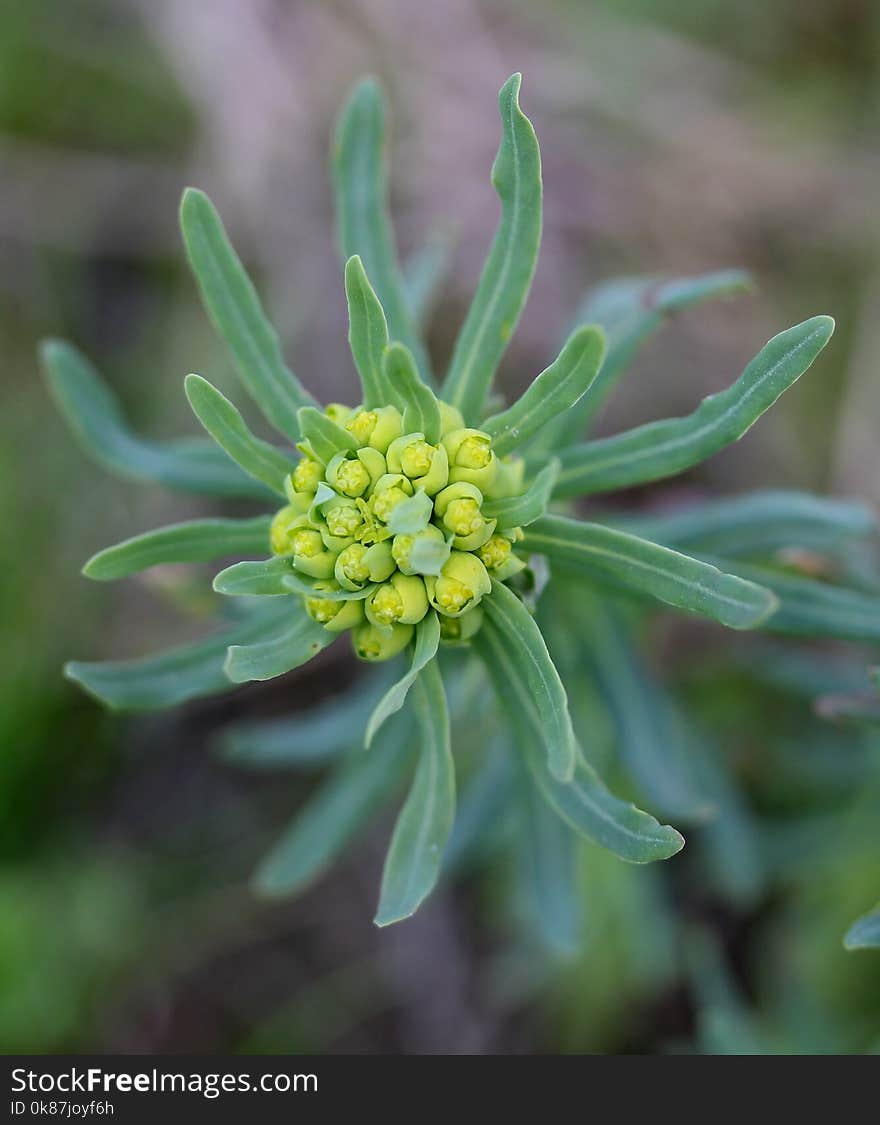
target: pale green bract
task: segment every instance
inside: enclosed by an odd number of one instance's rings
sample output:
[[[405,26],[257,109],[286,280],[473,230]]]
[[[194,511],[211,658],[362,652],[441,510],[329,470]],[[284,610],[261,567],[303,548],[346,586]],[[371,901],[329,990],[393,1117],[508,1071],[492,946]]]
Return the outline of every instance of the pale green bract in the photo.
[[[525,302],[534,272],[542,226],[541,160],[533,126],[519,107],[520,75],[513,75],[500,90],[501,140],[492,175],[502,212],[479,283],[437,392],[420,328],[449,249],[435,241],[406,274],[399,267],[387,204],[384,100],[375,80],[358,85],[344,111],[333,142],[333,175],[353,365],[360,379],[348,405],[319,406],[285,364],[277,337],[211,202],[194,188],[185,192],[180,214],[186,249],[210,318],[229,349],[238,377],[283,444],[257,437],[234,404],[202,376],[188,375],[185,395],[211,439],[158,443],[137,438],[98,373],[70,345],[50,340],[41,351],[52,393],[80,443],[103,466],[124,477],[185,490],[285,504],[273,514],[208,516],[134,536],[91,557],[83,572],[98,581],[130,577],[159,565],[225,561],[212,584],[229,622],[206,638],[159,655],[118,662],[70,663],[66,674],[112,709],[161,708],[286,673],[308,662],[346,632],[362,660],[402,662],[302,716],[242,724],[222,741],[227,759],[252,768],[333,767],[255,873],[255,890],[269,896],[296,894],[319,876],[375,814],[411,783],[391,837],[375,921],[380,927],[412,916],[442,876],[497,848],[496,828],[519,816],[512,843],[533,922],[543,942],[557,952],[571,951],[580,940],[574,869],[581,837],[633,864],[669,859],[684,846],[680,832],[611,791],[599,744],[602,725],[615,727],[625,777],[658,812],[692,822],[718,817],[714,840],[723,877],[747,887],[756,881],[755,865],[731,860],[730,848],[749,859],[748,820],[729,780],[693,751],[674,707],[640,658],[629,619],[660,603],[730,628],[880,640],[880,596],[870,583],[831,584],[791,570],[788,547],[832,552],[876,529],[874,515],[861,505],[781,491],[701,503],[669,513],[614,511],[580,520],[565,500],[679,473],[740,437],[813,362],[832,335],[831,318],[817,316],[773,338],[732,385],[683,418],[651,423],[621,435],[575,444],[638,349],[671,313],[747,287],[737,270],[680,280],[625,279],[603,286],[581,305],[563,349],[512,404],[485,417],[493,381]],[[463,736],[473,744],[456,820],[456,751]],[[870,915],[851,930],[850,945],[870,945],[877,926]],[[581,677],[592,669],[595,699]]]

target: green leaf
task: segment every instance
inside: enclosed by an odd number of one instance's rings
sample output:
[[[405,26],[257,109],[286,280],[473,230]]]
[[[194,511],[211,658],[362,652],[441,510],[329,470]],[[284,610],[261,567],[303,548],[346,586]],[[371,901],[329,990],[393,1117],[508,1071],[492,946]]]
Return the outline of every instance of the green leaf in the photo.
[[[540,791],[557,813],[582,835],[629,862],[645,863],[668,858],[683,848],[684,840],[675,829],[660,824],[648,814],[613,796],[581,753],[577,753],[574,778],[568,783],[560,781],[550,772],[546,755],[541,749],[541,717],[530,695],[512,691],[510,687],[521,679],[521,674],[503,633],[498,630],[488,616],[472,642],[485,661],[502,711],[509,720],[515,744]]]
[[[526,490],[518,496],[497,500],[484,502],[482,509],[484,516],[488,519],[497,519],[499,530],[527,526],[544,514],[549,504],[560,466],[555,458],[550,460],[531,482]]]
[[[207,195],[195,188],[186,188],[181,201],[180,220],[188,257],[210,319],[230,350],[240,379],[267,420],[295,443],[299,435],[295,413],[300,407],[315,401],[284,363],[277,334],[265,315],[256,291],[229,240],[219,215]]]
[[[734,557],[773,552],[788,547],[829,549],[872,534],[877,528],[877,518],[869,506],[851,501],[837,500],[789,490],[768,490],[746,494],[732,499],[710,500],[666,513],[614,520],[615,526],[671,547],[692,547]]]
[[[181,646],[153,656],[133,660],[102,662],[71,662],[65,666],[65,676],[77,683],[93,696],[113,710],[152,710],[168,708],[189,700],[230,690],[232,686],[223,668],[228,648],[231,644],[247,644],[271,632],[277,621],[277,610],[271,617],[264,613],[250,616],[248,620],[232,629],[225,629],[194,643]]]
[[[289,595],[293,592],[286,584],[286,578],[291,576],[293,568],[292,560],[288,557],[282,556],[265,560],[247,561],[234,564],[220,571],[213,580],[213,588],[215,592],[228,596],[274,596]]]
[[[327,583],[321,583],[318,589],[319,581],[294,571],[283,576],[281,584],[285,591],[300,594],[306,597],[318,596],[321,600],[335,601],[361,600],[366,598],[378,588],[376,584],[369,584],[359,590],[351,591],[343,589],[334,590],[324,588]]]
[[[880,596],[833,585],[807,578],[780,573],[765,567],[734,561],[713,559],[750,582],[757,582],[775,594],[779,603],[778,610],[761,626],[768,631],[795,636],[828,637],[845,640],[875,642],[880,640]]]
[[[238,410],[224,395],[201,376],[190,374],[185,378],[185,390],[192,409],[206,430],[229,456],[248,474],[266,485],[279,495],[284,496],[283,480],[293,467],[291,460],[274,446],[256,437],[251,433]]]
[[[423,325],[429,316],[441,286],[448,273],[452,254],[452,240],[447,234],[440,232],[429,239],[422,249],[413,254],[404,264],[403,275],[405,298],[412,317],[417,326]]]
[[[432,444],[439,443],[441,432],[441,417],[438,402],[432,391],[420,379],[413,356],[405,346],[399,343],[392,343],[385,352],[383,360],[383,371],[385,382],[392,394],[396,405],[404,411],[404,432],[409,433],[423,433],[427,441]]]
[[[844,947],[848,950],[865,949],[869,948],[873,949],[880,948],[880,906],[878,908],[857,920],[849,929],[844,938]]]
[[[355,88],[339,120],[333,144],[333,171],[339,244],[344,261],[356,254],[360,257],[384,310],[391,336],[402,341],[415,356],[419,370],[430,378],[430,367],[428,357],[418,335],[406,298],[387,204],[388,180],[384,153],[385,111],[381,89],[375,79],[369,78]]]
[[[122,578],[162,564],[212,561],[225,555],[265,551],[268,541],[271,516],[260,516],[249,519],[229,519],[215,518],[189,521],[157,529],[131,538],[96,553],[84,566],[83,574],[90,578],[103,581]]]
[[[230,645],[225,665],[226,674],[233,683],[242,683],[257,680],[268,680],[286,673],[308,662],[337,638],[336,634],[329,632],[307,614],[302,604],[292,599],[287,603],[290,607],[288,622],[267,639],[255,643]]]
[[[394,534],[416,535],[427,528],[433,509],[433,500],[420,488],[414,495],[400,502],[391,512],[387,521],[387,527]]]
[[[621,278],[604,283],[588,293],[573,319],[574,324],[597,324],[606,331],[608,348],[598,376],[591,386],[589,395],[583,398],[568,412],[549,425],[538,438],[537,447],[546,450],[558,450],[577,441],[601,408],[642,345],[672,314],[710,299],[747,292],[752,288],[748,274],[738,270],[728,270],[695,277],[675,279],[651,277]]]
[[[383,872],[380,900],[374,922],[380,927],[411,917],[435,886],[455,818],[455,768],[450,746],[449,718],[440,671],[435,661],[423,668],[414,689],[419,730],[420,755],[413,784],[396,823]]]
[[[431,611],[417,624],[411,667],[408,672],[388,689],[372,712],[367,724],[365,736],[365,745],[368,749],[385,721],[402,708],[410,689],[421,672],[435,657],[439,646],[440,634],[439,620],[435,612]]]
[[[550,561],[583,576],[609,582],[654,598],[681,609],[701,614],[732,628],[741,629],[754,628],[774,612],[777,602],[772,593],[751,581],[724,572],[712,565],[615,529],[558,516],[545,516],[536,521],[525,531],[524,548],[545,555]]]
[[[605,351],[605,339],[602,330],[593,325],[577,328],[570,336],[556,360],[536,377],[518,401],[502,413],[494,415],[481,424],[481,428],[493,437],[493,447],[498,456],[504,456],[528,440],[552,419],[573,407],[588,390],[597,374]]]
[[[565,689],[554,666],[541,633],[530,613],[512,591],[502,583],[493,580],[491,594],[482,601],[486,614],[508,647],[517,673],[508,686],[511,696],[531,700],[540,718],[541,744],[547,756],[549,768],[554,777],[564,781],[572,779],[575,767],[575,742]]]
[[[387,393],[383,371],[383,356],[389,341],[387,322],[381,303],[371,285],[359,256],[354,254],[347,262],[345,268],[345,288],[349,313],[349,342],[354,362],[360,376],[365,408],[370,409],[387,405],[392,401]]]
[[[201,439],[185,439],[160,443],[141,440],[128,427],[117,400],[91,363],[71,345],[59,340],[46,340],[41,346],[40,353],[52,395],[84,453],[110,472],[127,479],[160,483],[172,489],[205,494],[266,499],[266,488],[249,478],[212,442]]]
[[[501,201],[502,215],[472,304],[456,341],[450,368],[443,388],[442,399],[460,409],[469,423],[477,424],[497,367],[515,328],[529,291],[540,245],[542,221],[542,190],[540,153],[534,129],[519,107],[520,74],[513,74],[498,94],[504,135],[492,170],[492,181]]]
[[[303,407],[298,414],[299,422],[303,438],[310,443],[317,458],[326,465],[337,453],[356,450],[358,446],[357,439],[347,430],[337,424],[323,412],[314,407]]]
[[[555,493],[558,498],[612,490],[672,476],[704,460],[741,437],[809,367],[828,342],[834,330],[834,321],[828,316],[817,316],[774,337],[748,365],[739,379],[726,390],[706,398],[692,415],[653,422],[614,436],[572,447],[561,452],[562,467]]]
[[[494,740],[485,758],[466,781],[464,791],[457,805],[454,829],[445,853],[445,869],[448,874],[454,874],[473,866],[485,864],[486,842],[495,836],[510,807],[512,769],[505,738],[500,734]],[[450,691],[452,715],[456,714],[455,700]]]
[[[259,866],[254,878],[255,889],[264,896],[272,897],[295,894],[319,877],[343,850],[349,841],[377,809],[390,799],[402,779],[404,767],[409,760],[412,741],[412,725],[407,716],[398,716],[372,753],[364,754],[360,749],[340,766],[321,786]]]

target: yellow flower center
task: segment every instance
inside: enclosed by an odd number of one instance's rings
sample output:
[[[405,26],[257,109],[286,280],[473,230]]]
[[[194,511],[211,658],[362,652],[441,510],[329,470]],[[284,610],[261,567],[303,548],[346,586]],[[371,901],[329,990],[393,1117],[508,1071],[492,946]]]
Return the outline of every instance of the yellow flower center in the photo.
[[[329,532],[332,536],[340,538],[354,537],[363,525],[363,519],[359,510],[355,507],[340,506],[331,509],[326,515],[326,521]]]
[[[407,494],[398,486],[394,485],[374,495],[372,505],[374,516],[385,523],[397,505],[408,498]]]
[[[403,613],[404,609],[402,597],[394,587],[389,584],[380,588],[373,599],[371,609],[373,618],[381,624],[390,625],[398,621]]]
[[[408,567],[410,554],[414,541],[413,536],[407,535],[397,535],[392,544],[392,556],[398,567]]]
[[[491,450],[489,441],[485,438],[472,435],[468,437],[462,442],[455,459],[457,466],[468,469],[480,469],[486,467],[491,459]]]
[[[323,599],[316,597],[306,597],[306,608],[311,617],[317,622],[321,624],[327,624],[335,618],[342,608],[342,603],[329,599]]]
[[[338,490],[351,498],[356,498],[362,495],[370,483],[370,477],[368,471],[359,460],[346,460],[339,467],[336,474],[336,483]]]
[[[445,576],[441,576],[436,582],[434,595],[435,601],[441,612],[454,613],[460,612],[473,596],[473,592],[463,583],[457,579]]]
[[[477,501],[470,497],[452,499],[447,508],[443,519],[447,526],[455,535],[466,536],[479,531],[483,524],[483,519]]]
[[[478,554],[487,569],[496,569],[506,562],[511,553],[511,545],[509,540],[502,536],[494,535],[480,548]]]
[[[323,475],[323,469],[319,463],[305,457],[296,466],[292,475],[292,481],[294,488],[297,492],[314,492]]]
[[[293,554],[306,558],[313,558],[322,552],[324,548],[323,541],[319,532],[311,529],[303,528],[297,528],[290,537],[290,543]]]
[[[361,411],[355,415],[347,422],[345,427],[361,445],[365,445],[369,442],[378,421],[378,415],[372,411]]]
[[[382,650],[381,646],[377,638],[372,635],[368,635],[359,639],[357,643],[357,653],[362,659],[369,660],[375,660],[380,657]]]
[[[431,467],[435,451],[433,446],[423,440],[417,440],[406,447],[401,454],[401,467],[404,474],[412,480],[426,475]]]
[[[369,568],[365,561],[366,548],[359,544],[353,544],[345,549],[339,556],[338,562],[343,573],[350,582],[359,583],[366,582],[369,577]]]

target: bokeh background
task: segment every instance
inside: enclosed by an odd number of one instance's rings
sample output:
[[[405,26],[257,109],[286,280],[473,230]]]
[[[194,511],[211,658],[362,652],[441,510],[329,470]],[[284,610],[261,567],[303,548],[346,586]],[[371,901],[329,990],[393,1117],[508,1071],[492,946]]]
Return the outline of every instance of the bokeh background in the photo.
[[[524,72],[522,104],[537,128],[544,160],[546,230],[532,297],[502,371],[512,389],[546,365],[586,287],[622,273],[688,274],[737,265],[753,271],[760,293],[683,314],[649,347],[601,420],[602,431],[692,409],[701,396],[727,385],[770,335],[819,311],[836,316],[839,330],[823,360],[746,439],[676,483],[677,495],[788,485],[880,502],[880,147],[880,7],[871,0],[778,0],[757,6],[718,0],[451,0],[431,5],[392,0],[0,0],[0,536],[3,564],[0,586],[0,1049],[8,1051],[477,1053],[481,1052],[728,1050],[735,1038],[700,1017],[707,989],[737,987],[772,1050],[860,1051],[880,1042],[880,957],[843,952],[839,936],[880,895],[880,832],[856,834],[843,851],[827,836],[806,879],[795,837],[787,837],[774,882],[737,908],[668,875],[672,904],[647,912],[632,887],[641,874],[594,854],[583,953],[568,962],[536,961],[511,937],[492,870],[440,890],[416,920],[380,933],[370,922],[390,820],[382,820],[317,887],[292,904],[260,904],[246,886],[253,864],[315,782],[309,775],[248,774],[221,761],[216,736],[229,719],[299,708],[357,673],[342,657],[271,684],[153,718],[110,717],[61,678],[63,660],[138,655],[195,634],[211,603],[190,574],[152,574],[108,588],[87,583],[78,569],[94,550],[142,529],[209,510],[208,504],[109,479],[83,457],[54,411],[34,357],[45,334],[70,337],[99,363],[139,430],[160,437],[195,432],[181,388],[191,369],[230,389],[233,379],[184,266],[175,213],[184,184],[207,189],[259,284],[299,377],[324,400],[349,397],[353,381],[326,163],[333,117],[356,78],[374,72],[386,83],[393,114],[393,206],[403,256],[438,238],[449,247],[449,274],[431,318],[430,343],[439,363],[448,355],[495,224],[497,203],[488,176],[498,139],[496,91],[512,70]],[[705,719],[745,755],[744,784],[761,756],[768,702],[732,689]],[[712,939],[697,982],[683,965],[669,911]],[[799,763],[793,753],[776,799],[797,812]],[[668,643],[661,659],[674,668],[678,649]]]

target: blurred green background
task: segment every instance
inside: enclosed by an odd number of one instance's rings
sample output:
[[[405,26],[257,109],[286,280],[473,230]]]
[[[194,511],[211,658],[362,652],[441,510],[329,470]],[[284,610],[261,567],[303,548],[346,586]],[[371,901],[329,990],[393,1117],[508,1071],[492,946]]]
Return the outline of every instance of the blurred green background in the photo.
[[[839,328],[827,356],[744,441],[674,484],[674,497],[791,485],[880,503],[880,223],[880,8],[870,0],[783,0],[756,6],[721,0],[447,0],[434,6],[394,0],[28,0],[0,0],[0,329],[4,410],[0,414],[0,630],[4,673],[0,682],[0,1049],[7,1051],[292,1051],[506,1053],[555,1051],[870,1050],[880,1044],[880,955],[842,951],[841,933],[880,896],[877,742],[822,725],[805,701],[782,701],[741,674],[701,672],[684,629],[659,638],[656,654],[733,758],[755,810],[767,825],[760,862],[772,873],[758,894],[720,896],[682,856],[662,871],[634,869],[591,851],[584,949],[573,961],[534,960],[497,905],[503,870],[443,888],[413,921],[380,933],[369,922],[389,823],[367,836],[329,877],[294,904],[261,905],[246,888],[251,866],[313,784],[309,776],[246,774],[220,762],[216,734],[233,717],[281,713],[325,692],[327,660],[297,676],[154,718],[109,717],[60,677],[63,660],[138,655],[194,633],[211,605],[199,575],[152,574],[109,588],[86,583],[78,568],[100,546],[208,506],[110,479],[85,459],[54,412],[35,361],[36,342],[46,334],[69,337],[97,361],[140,431],[160,437],[193,432],[181,381],[193,369],[228,389],[232,376],[184,267],[175,214],[184,184],[208,190],[263,292],[296,372],[323,401],[348,397],[353,384],[326,163],[332,119],[354,80],[371,71],[386,83],[393,112],[393,206],[404,256],[438,235],[453,247],[448,280],[431,318],[431,348],[446,358],[494,227],[497,203],[488,176],[498,137],[496,91],[511,70],[524,72],[522,102],[542,141],[546,231],[532,298],[502,372],[513,389],[546,365],[584,288],[611,275],[747,267],[756,276],[760,295],[686,313],[647,349],[602,420],[603,431],[690,410],[699,398],[728,384],[771,334],[817,312],[834,314]],[[869,794],[830,817],[828,806],[854,777]]]

